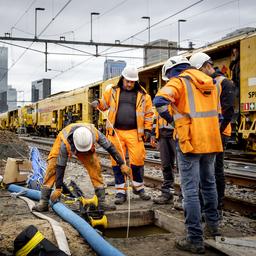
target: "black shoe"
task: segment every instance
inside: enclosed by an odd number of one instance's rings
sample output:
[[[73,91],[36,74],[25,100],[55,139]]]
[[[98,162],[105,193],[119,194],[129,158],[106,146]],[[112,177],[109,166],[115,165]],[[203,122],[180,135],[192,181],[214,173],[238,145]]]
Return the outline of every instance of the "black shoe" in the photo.
[[[220,231],[219,231],[217,226],[212,226],[206,225],[205,228],[204,233],[204,237],[207,238],[215,238],[217,236],[221,236],[221,235]]]
[[[180,250],[192,252],[192,253],[203,254],[205,253],[205,248],[203,242],[201,243],[193,243],[186,238],[182,238],[180,239],[176,239],[175,244],[176,248],[180,249]]]
[[[162,205],[167,204],[172,204],[173,202],[173,196],[172,194],[168,194],[164,193],[166,194],[162,194],[158,197],[153,199],[153,201],[154,203]]]
[[[139,196],[141,199],[146,201],[151,199],[151,197],[147,194],[146,193],[144,189],[142,189],[138,191],[134,190],[133,191],[134,194]]]
[[[126,194],[118,193],[116,195],[116,200],[113,202],[117,205],[120,205],[126,202],[127,196],[126,198]]]

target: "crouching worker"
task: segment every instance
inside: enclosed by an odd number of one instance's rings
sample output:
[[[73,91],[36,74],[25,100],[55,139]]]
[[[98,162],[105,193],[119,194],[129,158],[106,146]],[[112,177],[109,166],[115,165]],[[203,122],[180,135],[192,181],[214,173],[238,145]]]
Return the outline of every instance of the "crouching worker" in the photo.
[[[48,210],[48,202],[50,198],[53,203],[57,202],[61,195],[63,183],[64,174],[68,159],[73,155],[76,155],[86,169],[89,175],[99,201],[99,207],[103,210],[115,210],[115,206],[107,205],[105,202],[105,192],[103,178],[101,172],[101,167],[95,149],[95,144],[96,142],[106,150],[115,160],[119,165],[123,173],[129,176],[130,168],[124,164],[124,161],[111,142],[91,124],[81,123],[75,123],[67,126],[59,133],[54,143],[48,158],[48,165],[41,190],[41,198],[39,203],[32,209],[41,212]],[[55,182],[55,190],[51,195],[51,189],[53,186]]]

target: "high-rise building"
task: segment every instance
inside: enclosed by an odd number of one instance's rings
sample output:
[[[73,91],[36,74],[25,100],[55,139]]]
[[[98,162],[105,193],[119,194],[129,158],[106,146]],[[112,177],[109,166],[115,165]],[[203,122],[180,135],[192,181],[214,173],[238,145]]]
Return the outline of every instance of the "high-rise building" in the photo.
[[[13,110],[17,108],[17,90],[10,85],[8,87],[7,93],[7,97],[8,111]]]
[[[34,81],[32,82],[31,93],[31,101],[34,102],[35,102],[42,99],[46,98],[51,95],[51,79],[42,79],[40,80]]]
[[[145,66],[156,63],[161,62],[166,60],[172,56],[177,55],[177,50],[175,49],[171,50],[159,49],[144,49],[144,66]],[[154,46],[177,47],[177,42],[167,41],[169,40],[163,39],[158,39],[160,40],[153,41],[149,43],[149,45]]]
[[[110,59],[106,59],[104,63],[104,69],[103,80],[106,80],[114,77],[117,76],[121,75],[121,73],[125,67],[126,66],[126,62],[125,61],[117,60],[117,61]]]
[[[8,110],[7,99],[7,93],[8,85],[7,87],[8,77],[8,48],[4,47],[0,47],[0,113]]]

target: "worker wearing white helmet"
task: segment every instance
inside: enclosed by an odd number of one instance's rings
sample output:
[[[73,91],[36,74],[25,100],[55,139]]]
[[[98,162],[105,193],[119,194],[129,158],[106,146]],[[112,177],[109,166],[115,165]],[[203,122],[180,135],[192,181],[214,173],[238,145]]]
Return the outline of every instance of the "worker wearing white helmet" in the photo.
[[[232,130],[231,125],[231,121],[234,114],[235,88],[234,83],[223,75],[218,69],[216,71],[213,66],[213,62],[210,56],[203,52],[199,52],[194,54],[190,57],[190,64],[203,72],[208,75],[212,77],[217,88],[219,100],[219,106],[220,104],[219,112],[220,130],[222,139],[222,143],[224,150],[231,135]],[[222,218],[222,211],[224,202],[225,190],[224,160],[224,152],[221,152],[216,155],[215,163],[215,175],[218,197],[218,209],[220,218]]]
[[[182,190],[186,229],[187,233],[185,237],[181,239],[177,239],[175,243],[177,248],[186,251],[190,251],[197,254],[204,253],[203,232],[201,222],[201,215],[199,199],[199,182],[202,186],[203,198],[206,204],[205,211],[206,226],[212,236],[221,235],[218,231],[218,223],[217,200],[214,168],[215,152],[222,152],[222,146],[218,120],[218,104],[216,87],[213,82],[212,78],[200,71],[191,67],[188,60],[181,56],[173,56],[164,65],[164,71],[163,76],[169,79],[166,85],[158,91],[153,101],[160,115],[170,123],[173,121],[175,126],[174,136],[177,142],[177,156]],[[170,105],[171,109],[167,109]]]
[[[73,155],[76,155],[86,169],[89,175],[99,201],[99,207],[104,210],[114,210],[116,207],[105,204],[105,192],[103,180],[101,172],[101,167],[95,151],[95,143],[97,143],[101,146],[113,157],[120,167],[121,171],[126,175],[130,175],[130,169],[125,165],[121,156],[117,151],[112,143],[100,132],[92,124],[78,123],[74,123],[65,127],[58,135],[55,141],[48,157],[48,164],[41,192],[41,198],[39,203],[34,208],[34,210],[42,212],[48,210],[48,202],[50,198],[54,204],[60,198],[62,191],[64,174],[68,159]],[[55,183],[55,190],[51,195],[51,189]]]
[[[106,90],[103,94],[102,99],[95,100],[92,104],[94,107],[98,107],[101,111],[109,110],[106,127],[108,139],[115,145],[121,155],[126,154],[126,150],[128,150],[129,158],[133,176],[133,192],[138,195],[144,200],[149,200],[150,196],[145,193],[143,182],[142,171],[144,167],[145,152],[144,141],[148,141],[151,133],[153,112],[151,99],[144,88],[138,83],[139,77],[137,68],[133,66],[126,66],[116,86],[112,86],[111,90]],[[116,161],[112,157],[112,166],[115,177],[115,186],[117,190],[115,204],[123,204],[126,200],[126,196],[125,179]],[[120,144],[121,142],[122,150]]]

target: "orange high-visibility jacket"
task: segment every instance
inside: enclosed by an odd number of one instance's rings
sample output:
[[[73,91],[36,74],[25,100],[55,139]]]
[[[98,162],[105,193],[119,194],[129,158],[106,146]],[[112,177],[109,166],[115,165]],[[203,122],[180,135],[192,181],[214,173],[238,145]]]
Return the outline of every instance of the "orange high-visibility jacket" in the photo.
[[[216,80],[216,84],[215,84],[217,88],[217,90],[219,101],[219,110],[220,108],[219,112],[221,115],[221,109],[220,98],[222,90],[222,82],[225,78],[225,76],[218,76],[214,79]],[[230,137],[231,135],[232,130],[231,126],[231,122],[230,122],[222,133],[225,135]]]
[[[48,157],[48,160],[54,157],[58,157],[60,150],[61,145],[62,141],[66,146],[67,152],[68,152],[68,156],[71,157],[72,155],[71,148],[69,143],[67,139],[70,134],[70,133],[74,131],[75,130],[71,128],[78,127],[85,127],[89,129],[92,133],[93,137],[93,145],[98,139],[98,132],[96,128],[95,128],[93,124],[81,123],[72,123],[65,127],[58,135],[55,141]]]
[[[187,69],[180,74],[179,77],[175,77],[169,80],[169,82],[161,89],[159,91],[156,96],[160,96],[165,98],[171,102],[175,124],[175,135],[179,142],[180,148],[183,153],[210,153],[223,151],[219,128],[218,111],[218,99],[216,86],[214,84],[212,78],[198,70],[194,69]]]
[[[154,116],[153,127],[153,132],[155,135],[156,139],[158,139],[160,134],[159,135],[159,130],[164,128],[169,129],[174,129],[173,125],[172,127],[173,122],[172,124],[168,123],[165,119],[161,117],[157,111],[156,112]],[[171,105],[170,106],[169,104],[168,109],[171,114]]]
[[[143,140],[142,139],[144,135],[144,130],[146,129],[151,131],[152,127],[153,120],[153,116],[152,103],[150,95],[148,95],[146,91],[143,87],[139,86],[139,89],[137,94],[136,105],[136,111],[137,129],[139,140]],[[98,108],[103,111],[109,110],[107,124],[106,122],[107,135],[113,135],[113,128],[115,123],[116,115],[118,108],[120,92],[120,87],[114,85],[111,89],[104,92],[102,99],[99,99],[99,103]]]

